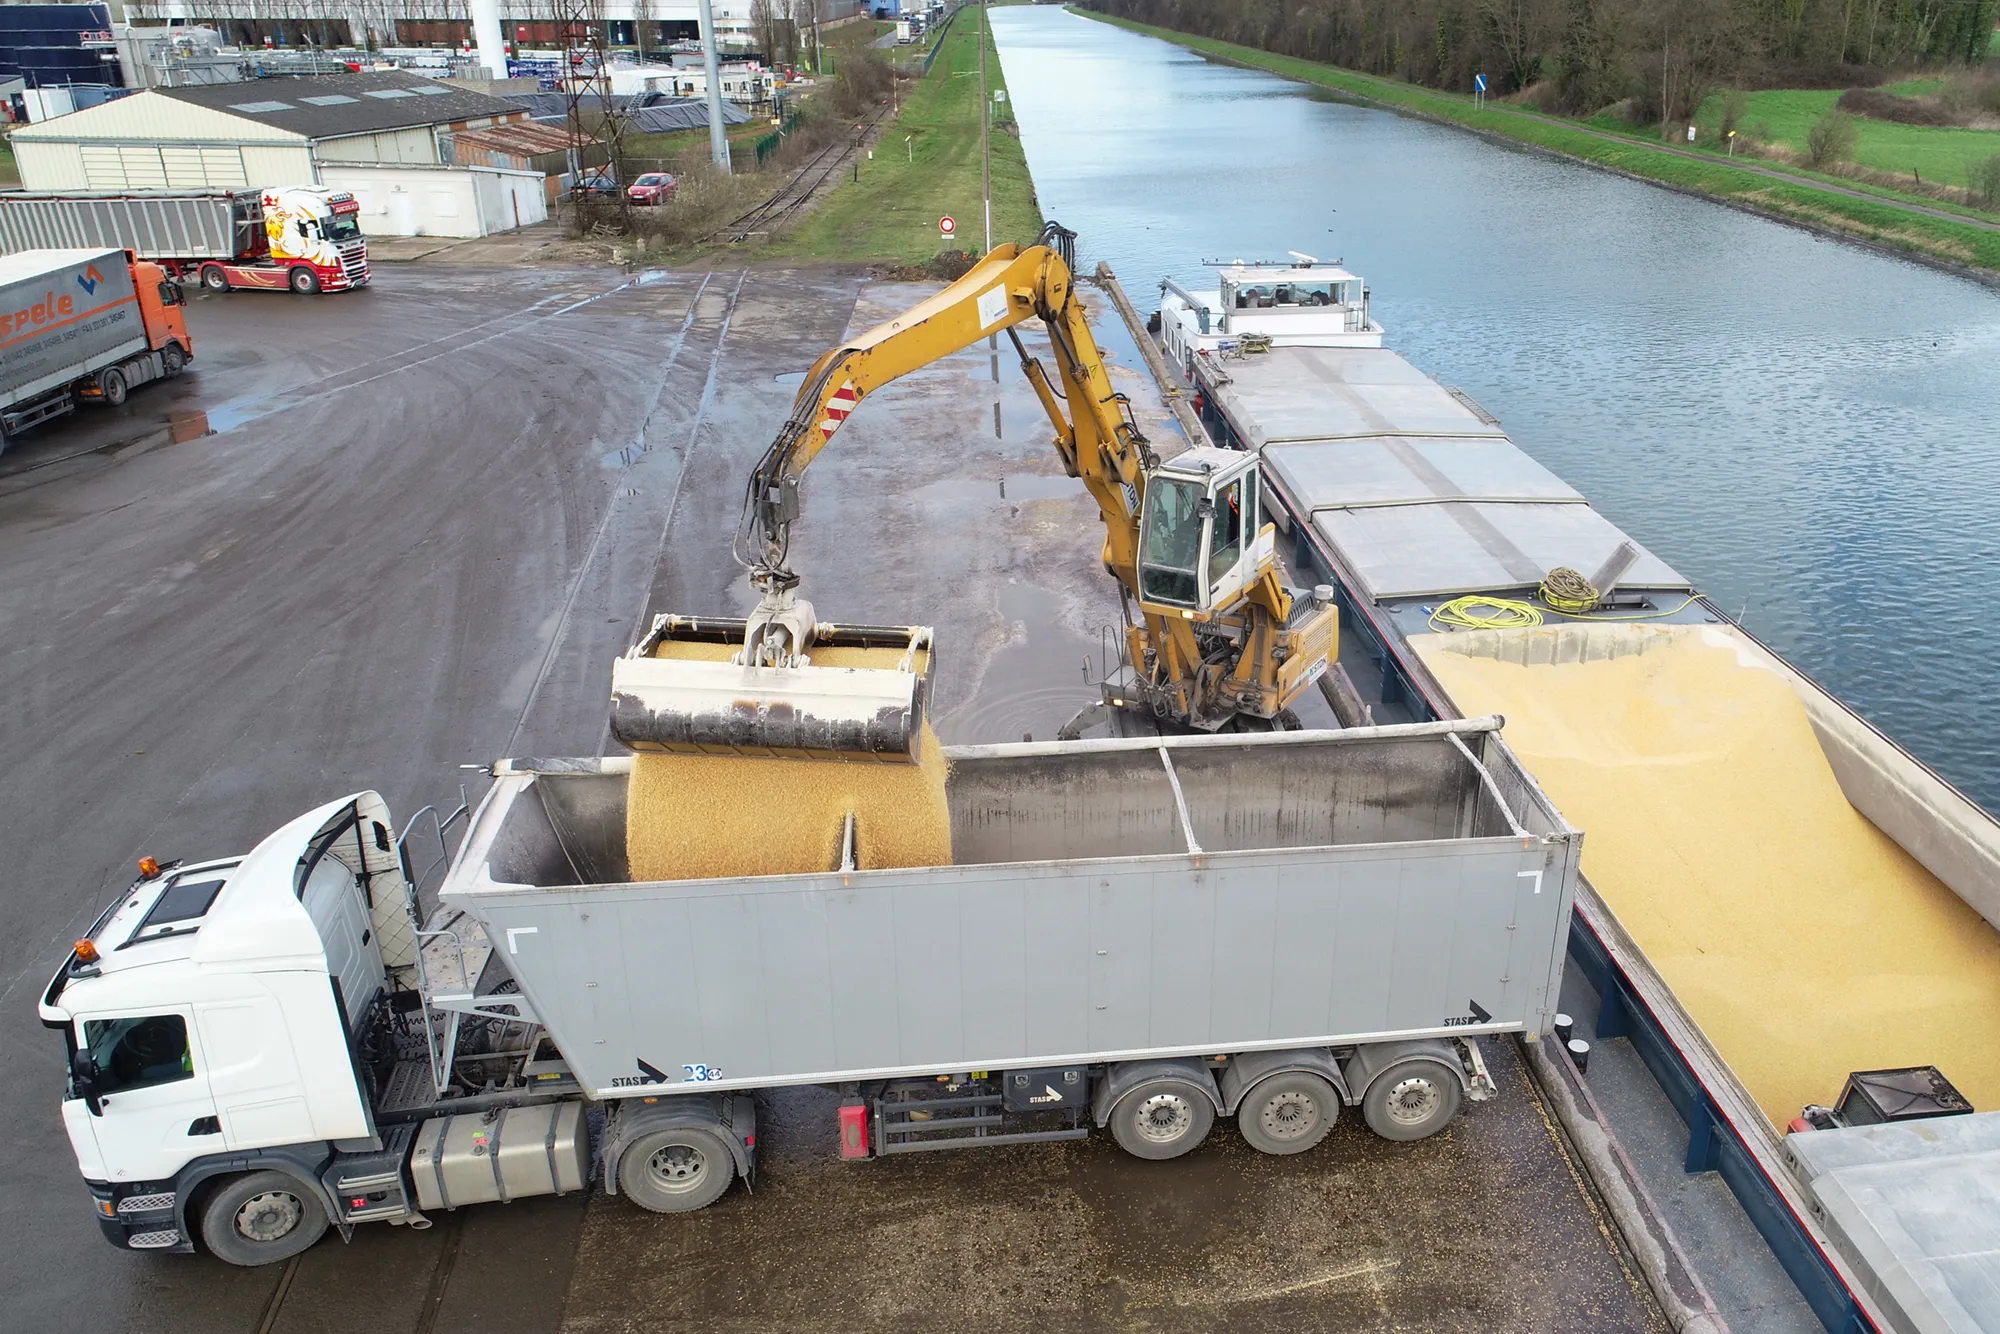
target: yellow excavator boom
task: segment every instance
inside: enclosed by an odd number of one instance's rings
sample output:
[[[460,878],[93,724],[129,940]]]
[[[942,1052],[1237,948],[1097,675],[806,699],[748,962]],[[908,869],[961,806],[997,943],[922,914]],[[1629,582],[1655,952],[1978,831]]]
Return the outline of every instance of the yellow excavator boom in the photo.
[[[798,518],[800,477],[861,402],[876,389],[1000,332],[1006,332],[1050,421],[1065,468],[1092,494],[1105,529],[1103,560],[1124,588],[1131,678],[1119,693],[1164,719],[1210,730],[1242,717],[1274,721],[1326,667],[1334,652],[1334,610],[1310,603],[1298,608],[1278,579],[1272,530],[1258,519],[1255,457],[1203,447],[1163,466],[1111,380],[1075,290],[1073,234],[1051,223],[1034,246],[999,245],[956,281],[908,311],[829,350],[808,370],[789,417],[751,476],[739,551],[764,599],[745,623],[663,616],[628,660],[671,657],[671,640],[743,632],[735,666],[793,673],[736,687],[711,669],[699,684],[687,673],[685,699],[707,690],[710,722],[690,722],[686,703],[673,697],[676,669],[648,666],[643,690],[634,670],[614,683],[613,733],[636,748],[757,750],[740,740],[746,730],[777,729],[794,736],[822,676],[797,699],[809,662],[814,645],[833,642],[796,591],[799,581],[787,563],[790,524]],[[863,683],[875,708],[875,739],[854,748],[896,757],[904,730],[881,722],[903,698],[920,713],[922,685],[907,690],[886,677]],[[761,688],[786,698],[779,712],[736,707],[731,742],[722,739],[723,696]],[[1047,326],[1056,381],[1022,343],[1015,326],[1038,317]],[[872,627],[871,644],[930,642],[922,627]],[[1168,483],[1159,513],[1149,517],[1145,498],[1157,479]],[[803,753],[839,753],[837,742]]]

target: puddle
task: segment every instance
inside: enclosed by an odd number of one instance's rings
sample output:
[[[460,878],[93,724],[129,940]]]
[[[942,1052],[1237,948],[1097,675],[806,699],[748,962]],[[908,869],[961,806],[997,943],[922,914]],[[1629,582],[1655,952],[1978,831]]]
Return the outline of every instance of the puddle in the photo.
[[[210,423],[209,414],[201,409],[192,411],[172,412],[167,415],[169,440],[173,443],[182,443],[217,433]]]
[[[918,500],[930,503],[944,503],[989,500],[994,502],[1063,498],[1082,494],[1082,484],[1075,479],[1060,475],[1016,474],[998,477],[976,478],[950,478],[927,485],[914,493]]]
[[[777,384],[796,387],[803,384],[806,373],[802,371],[776,374],[773,378]]]
[[[1057,595],[1031,585],[1009,582],[997,590],[1002,619],[1019,626],[1020,640],[998,653],[987,667],[975,697],[935,721],[939,736],[947,744],[985,744],[1054,739],[1059,728],[1083,707],[1095,701],[1103,651],[1098,640],[1077,635],[1062,621],[1063,602]]]

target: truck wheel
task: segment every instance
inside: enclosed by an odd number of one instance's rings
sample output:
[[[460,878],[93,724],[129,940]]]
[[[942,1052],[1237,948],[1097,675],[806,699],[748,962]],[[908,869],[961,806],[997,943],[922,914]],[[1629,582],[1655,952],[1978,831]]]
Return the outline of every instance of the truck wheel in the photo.
[[[690,1212],[705,1207],[725,1194],[736,1173],[735,1161],[728,1147],[715,1133],[696,1127],[671,1127],[642,1136],[625,1150],[619,1161],[618,1184],[621,1191],[643,1208],[660,1213]]]
[[[291,290],[298,294],[312,294],[320,291],[320,281],[312,269],[302,266],[295,266],[290,270],[289,283]]]
[[[186,355],[178,343],[169,342],[161,352],[161,360],[165,375],[169,377],[179,375],[186,363]]]
[[[225,271],[218,265],[204,265],[199,272],[202,286],[211,291],[222,292],[229,290],[229,282]]]
[[[1111,1112],[1110,1125],[1115,1139],[1126,1152],[1143,1159],[1164,1160],[1178,1157],[1194,1149],[1205,1139],[1214,1123],[1214,1106],[1208,1095],[1184,1080],[1167,1078],[1146,1082],[1123,1095]]]
[[[1283,1155],[1297,1154],[1315,1146],[1330,1132],[1339,1114],[1340,1096],[1326,1079],[1308,1072],[1296,1071],[1274,1075],[1258,1082],[1240,1104],[1237,1113],[1238,1129],[1251,1147],[1266,1154]]]
[[[1425,1138],[1444,1128],[1456,1113],[1462,1096],[1458,1079],[1433,1061],[1411,1060],[1391,1067],[1374,1078],[1362,1100],[1363,1114],[1368,1126],[1379,1136],[1394,1141],[1413,1141]]]
[[[288,1259],[312,1246],[327,1230],[328,1218],[321,1204],[304,1185],[291,1176],[275,1171],[260,1171],[227,1180],[209,1199],[201,1214],[202,1240],[215,1256],[234,1265],[254,1267]]]
[[[115,407],[122,405],[126,400],[128,387],[125,377],[121,371],[115,368],[103,370],[99,377],[99,384],[104,403],[108,406]]]

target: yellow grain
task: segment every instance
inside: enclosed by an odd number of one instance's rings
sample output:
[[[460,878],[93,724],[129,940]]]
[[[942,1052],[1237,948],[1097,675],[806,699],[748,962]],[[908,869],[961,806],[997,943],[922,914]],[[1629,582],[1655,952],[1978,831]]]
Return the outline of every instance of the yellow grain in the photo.
[[[1449,635],[1421,637],[1417,648],[1463,712],[1505,714],[1505,738],[1584,836],[1583,870],[1774,1124],[1783,1126],[1807,1103],[1831,1103],[1849,1071],[1935,1064],[1979,1107],[2000,1106],[2000,934],[1848,803],[1789,682],[1690,632],[1646,653],[1582,663],[1530,666],[1452,651]]]
[[[950,864],[952,851],[946,789],[947,763],[927,721],[921,729],[918,763],[665,754],[637,754],[628,786],[627,848],[631,879],[641,881],[823,872],[836,866],[846,814],[855,814],[857,864],[864,869]],[[810,652],[811,665],[822,668],[896,668],[904,649],[821,646]],[[740,646],[676,641],[661,645],[655,655],[686,660],[726,661]],[[918,653],[915,666],[921,674],[927,654]]]

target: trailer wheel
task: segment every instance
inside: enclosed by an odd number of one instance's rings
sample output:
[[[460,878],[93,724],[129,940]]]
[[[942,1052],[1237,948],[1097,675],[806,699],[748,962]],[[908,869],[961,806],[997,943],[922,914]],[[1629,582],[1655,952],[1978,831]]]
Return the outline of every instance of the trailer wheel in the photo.
[[[201,285],[210,291],[223,292],[229,290],[229,282],[226,272],[218,265],[210,264],[202,266],[199,272]]]
[[[120,406],[126,401],[128,387],[124,374],[116,368],[109,368],[100,373],[99,385],[103,400],[107,406],[114,407]]]
[[[698,1127],[677,1125],[640,1137],[626,1149],[619,1160],[618,1189],[643,1208],[660,1213],[688,1212],[704,1208],[726,1192],[735,1174],[735,1161],[729,1149],[717,1135]]]
[[[1460,1082],[1439,1064],[1424,1060],[1404,1061],[1375,1076],[1362,1100],[1365,1121],[1376,1134],[1393,1141],[1416,1141],[1436,1133],[1449,1123],[1459,1108],[1461,1097]]]
[[[278,1171],[261,1171],[230,1178],[210,1196],[201,1214],[202,1240],[214,1255],[232,1265],[253,1267],[285,1260],[311,1247],[328,1230],[328,1216],[318,1200],[297,1179]]]
[[[1122,1096],[1111,1112],[1110,1125],[1115,1139],[1126,1152],[1143,1159],[1160,1160],[1172,1159],[1193,1150],[1205,1139],[1213,1125],[1215,1113],[1211,1097],[1183,1079],[1163,1078],[1139,1085]]]
[[[178,375],[184,368],[186,363],[186,354],[177,342],[170,342],[161,350],[161,360],[165,375],[170,377]]]
[[[1330,1132],[1339,1114],[1340,1097],[1328,1081],[1310,1072],[1294,1071],[1273,1075],[1257,1083],[1237,1108],[1238,1129],[1251,1147],[1266,1154],[1292,1155],[1314,1147]]]
[[[317,293],[320,289],[320,282],[314,270],[304,266],[294,266],[289,273],[289,286],[294,293],[303,295]]]

